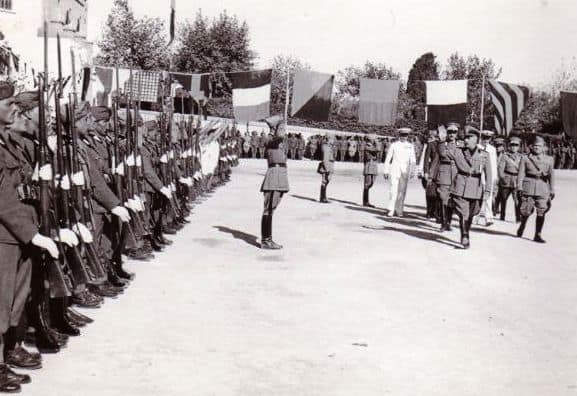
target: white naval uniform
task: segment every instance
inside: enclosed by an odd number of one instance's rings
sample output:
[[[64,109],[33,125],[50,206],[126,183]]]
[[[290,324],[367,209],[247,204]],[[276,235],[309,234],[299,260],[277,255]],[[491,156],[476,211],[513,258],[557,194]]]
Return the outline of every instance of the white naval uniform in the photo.
[[[416,165],[415,149],[412,143],[397,141],[392,144],[389,148],[384,165],[384,174],[389,176],[389,197],[387,207],[390,215],[402,215],[403,213],[408,181]]]
[[[497,192],[496,187],[498,180],[498,172],[494,171],[492,180],[484,180],[485,185],[487,186],[486,190],[491,192],[489,196],[483,197],[481,209],[479,216],[475,220],[475,224],[480,224],[480,219],[482,216],[485,220],[485,224],[493,223],[493,203],[494,197]],[[486,151],[489,155],[490,165],[492,170],[498,169],[497,162],[497,152],[495,146],[488,144],[484,147],[479,144],[479,148]]]

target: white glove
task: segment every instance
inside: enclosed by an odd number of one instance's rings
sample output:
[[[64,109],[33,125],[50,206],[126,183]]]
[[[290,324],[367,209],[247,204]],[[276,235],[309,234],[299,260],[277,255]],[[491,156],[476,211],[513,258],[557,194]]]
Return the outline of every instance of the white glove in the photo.
[[[188,153],[187,151],[183,151],[180,155],[181,160],[182,159],[184,159],[188,158]]]
[[[111,210],[111,213],[118,217],[119,217],[122,222],[129,222],[130,220],[130,215],[128,211],[125,207],[121,206],[117,206]]]
[[[172,150],[170,150],[168,154],[168,158],[171,159],[175,158],[174,157],[174,151]]]
[[[179,180],[180,183],[190,187],[192,186],[192,179],[189,177],[185,178],[181,177]]]
[[[86,243],[92,243],[93,241],[93,237],[90,231],[84,224],[80,223],[76,223],[72,228],[75,233],[80,236],[83,242]]]
[[[136,157],[136,166],[138,167],[142,167],[142,155],[141,157],[140,155]]]
[[[121,162],[116,168],[114,173],[119,175],[124,176],[124,162]]]
[[[71,247],[77,246],[79,243],[79,241],[76,235],[72,230],[65,228],[61,228],[59,231],[59,236],[56,241],[60,241]]]
[[[31,243],[36,246],[47,251],[56,260],[59,256],[59,252],[57,247],[53,240],[38,233],[32,238]]]
[[[137,209],[135,211],[144,212],[145,208],[143,203],[141,199],[138,195],[135,195],[134,197],[134,201]]]
[[[51,164],[46,164],[40,168],[39,171],[39,176],[40,180],[47,181],[52,181],[53,179],[53,175],[52,168]]]
[[[170,186],[171,191],[176,192],[176,185],[174,183],[170,183],[169,188]]]
[[[65,175],[61,177],[60,181],[59,186],[62,190],[70,190],[70,179],[68,175],[66,173]]]
[[[54,153],[56,152],[57,146],[57,136],[55,135],[51,135],[47,137],[47,145],[51,152]]]
[[[73,174],[71,178],[72,182],[73,185],[78,186],[84,186],[85,184],[84,172],[83,171],[79,171],[79,172]]]
[[[126,164],[129,166],[135,166],[135,158],[133,154],[132,154],[128,156],[126,160]]]
[[[38,181],[39,179],[39,166],[37,162],[36,161],[32,176],[32,181]]]
[[[169,187],[163,186],[160,191],[167,199],[171,199],[172,196],[171,191]]]
[[[168,163],[168,158],[166,154],[163,154],[160,158],[160,162],[166,164]]]
[[[133,199],[129,198],[124,205],[126,207],[130,209],[135,212],[138,211],[138,207],[136,201]]]

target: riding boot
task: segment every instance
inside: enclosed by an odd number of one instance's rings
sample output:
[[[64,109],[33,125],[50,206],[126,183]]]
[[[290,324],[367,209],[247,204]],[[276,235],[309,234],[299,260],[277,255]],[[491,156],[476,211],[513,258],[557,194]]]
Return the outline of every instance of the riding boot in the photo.
[[[507,202],[505,199],[501,199],[500,204],[500,219],[501,221],[505,221],[506,217],[506,210]]]
[[[446,227],[446,216],[445,212],[446,208],[445,205],[441,204],[439,207],[440,213],[440,217],[442,220],[440,230],[441,232],[445,231]]]
[[[327,200],[326,193],[326,186],[322,185],[324,186],[321,186],[320,195],[320,202],[323,203],[328,203],[329,201]]]
[[[536,227],[535,232],[534,241],[540,243],[546,243],[546,241],[541,237],[541,233],[544,225],[545,217],[544,215],[540,216],[538,215],[536,218]]]
[[[68,305],[66,298],[54,298],[50,300],[51,325],[59,332],[71,336],[76,336],[80,335],[80,330],[75,326],[71,322],[67,316],[66,313]]]
[[[459,217],[459,222],[461,238],[461,243],[464,249],[468,249],[470,244],[467,226],[467,221],[463,216]]]
[[[435,206],[434,204],[435,210],[435,215],[436,223],[438,224],[442,224],[444,220],[443,217],[443,203],[441,199],[435,199]]]
[[[522,237],[525,229],[528,218],[529,217],[523,216],[521,216],[521,221],[519,227],[517,231],[517,237]]]
[[[269,232],[269,227],[268,225],[270,216],[268,215],[263,215],[261,219],[261,240],[264,244],[265,241],[269,241],[271,238],[271,236]]]
[[[453,213],[453,208],[449,205],[445,205],[445,230],[447,231],[451,231],[452,229],[451,225],[452,221]]]

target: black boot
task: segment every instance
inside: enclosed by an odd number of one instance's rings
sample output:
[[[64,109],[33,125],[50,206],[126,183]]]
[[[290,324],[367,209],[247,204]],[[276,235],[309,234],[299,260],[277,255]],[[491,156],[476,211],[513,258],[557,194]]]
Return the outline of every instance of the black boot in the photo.
[[[443,216],[443,204],[441,200],[439,199],[435,199],[435,213],[436,223],[442,225],[444,221]]]
[[[329,203],[326,196],[326,186],[321,186],[320,194],[320,198],[319,202],[324,203]]]
[[[272,215],[263,215],[261,221],[261,248],[268,250],[277,250],[283,247],[273,242],[272,237]]]
[[[545,218],[544,214],[543,216],[537,216],[536,219],[536,227],[535,232],[534,241],[540,243],[546,243],[546,241],[541,237],[541,233],[543,228]]]
[[[523,235],[526,225],[528,218],[529,217],[522,216],[521,218],[521,222],[517,231],[517,237],[521,238]]]
[[[80,336],[80,331],[77,327],[72,324],[66,314],[66,310],[68,306],[66,298],[54,298],[50,300],[51,326],[59,332],[71,336]]]
[[[463,247],[463,249],[468,249],[470,246],[470,244],[468,226],[468,221],[464,217],[460,217],[459,220],[460,229],[461,237],[461,243]]]
[[[506,217],[506,210],[507,202],[505,199],[501,199],[500,202],[500,219],[501,221],[505,221]]]
[[[442,232],[446,230],[446,215],[445,210],[446,212],[446,206],[442,204],[439,207],[440,214],[439,214],[441,219],[442,219],[440,230]]]
[[[363,206],[365,207],[374,208],[374,206],[370,204],[369,195],[369,191],[371,191],[367,188],[364,188],[363,191]]]
[[[445,223],[444,226],[444,230],[446,231],[450,231],[452,230],[451,225],[452,220],[453,222],[453,208],[449,205],[444,205],[444,208],[445,212],[443,218]]]

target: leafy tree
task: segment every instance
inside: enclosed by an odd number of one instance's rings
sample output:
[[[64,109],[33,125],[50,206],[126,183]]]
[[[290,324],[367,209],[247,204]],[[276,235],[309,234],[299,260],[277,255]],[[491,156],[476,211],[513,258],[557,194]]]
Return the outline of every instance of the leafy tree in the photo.
[[[256,55],[250,48],[249,29],[246,22],[240,22],[236,16],[229,16],[226,12],[222,12],[217,18],[210,22],[199,10],[194,21],[185,21],[180,30],[178,48],[175,55],[175,66],[178,71],[191,73],[244,71],[251,69]]]
[[[168,68],[170,55],[167,45],[167,40],[164,23],[158,18],[150,18],[146,17],[139,19],[135,17],[126,0],[114,0],[114,4],[111,12],[108,17],[101,39],[98,43],[100,52],[95,61],[98,64],[106,66],[133,67],[147,70]]]
[[[489,94],[489,79],[497,79],[501,74],[502,69],[496,66],[494,62],[490,59],[481,59],[476,55],[470,55],[466,58],[454,52],[449,58],[442,74],[445,80],[453,80],[468,79],[468,93],[467,122],[478,127],[480,126],[480,114],[483,80],[483,75],[485,78],[485,86],[484,115],[483,128],[487,129],[494,125],[494,109],[491,102]]]
[[[351,65],[338,72],[336,82],[337,92],[341,95],[349,95],[354,97],[358,97],[360,92],[360,79],[365,78],[385,80],[400,80],[401,75],[390,67],[383,63],[374,63],[370,61],[368,61],[361,67]]]
[[[439,66],[433,53],[429,52],[420,56],[415,62],[408,74],[407,88],[407,92],[409,96],[424,105],[426,96],[424,80],[439,80]]]

